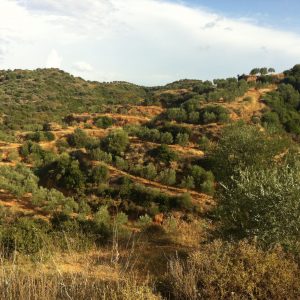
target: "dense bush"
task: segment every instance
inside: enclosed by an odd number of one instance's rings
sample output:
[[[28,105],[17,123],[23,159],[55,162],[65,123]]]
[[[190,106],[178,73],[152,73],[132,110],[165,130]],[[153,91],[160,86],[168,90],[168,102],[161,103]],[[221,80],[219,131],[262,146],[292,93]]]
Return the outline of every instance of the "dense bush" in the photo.
[[[177,132],[176,130],[172,130],[169,132],[167,128],[162,128],[162,130],[159,130],[155,128],[151,129],[147,127],[138,127],[140,128],[136,128],[130,133],[135,135],[141,139],[147,141],[164,144],[172,144],[174,143],[182,145],[186,145],[189,141],[190,135],[186,132],[185,131],[181,132]]]
[[[166,145],[160,145],[160,146],[149,151],[150,155],[158,159],[158,160],[167,164],[169,164],[173,161],[176,161],[178,158],[177,154]]]
[[[174,185],[176,182],[176,171],[172,169],[167,169],[169,168],[162,170],[159,174],[157,179],[159,179],[157,180],[163,184],[168,185]]]
[[[15,167],[0,166],[0,188],[10,192],[18,196],[21,196],[26,193],[31,193],[37,189],[38,177],[34,175],[32,171],[28,168],[23,165],[18,165]]]
[[[154,164],[152,163],[148,163],[150,164],[144,165],[146,166],[136,165],[130,168],[130,172],[131,172],[134,174],[150,180],[154,180],[157,175],[157,170]]]
[[[214,193],[214,176],[212,172],[211,171],[207,171],[201,167],[196,165],[195,165],[191,167],[189,171],[190,177],[192,177],[195,185],[195,188],[204,193],[210,194],[213,195]]]
[[[197,108],[197,110],[187,112],[184,108],[171,108],[166,111],[165,115],[161,117],[170,121],[174,120],[178,122],[184,122],[198,124],[206,124],[218,122],[219,123],[225,123],[229,121],[229,113],[227,109],[222,106],[218,105],[209,105],[202,108]],[[188,109],[192,109],[194,106],[188,106]]]
[[[257,127],[238,123],[234,125],[231,125],[224,129],[217,147],[210,149],[210,152],[208,156],[210,167],[219,181],[225,182],[234,174],[236,170],[240,170],[249,167],[254,167],[258,169],[268,167],[275,162],[274,158],[278,155],[285,152],[290,147],[292,147],[291,142],[288,138],[277,135],[273,135],[260,130]]]
[[[53,141],[55,138],[54,134],[50,131],[35,131],[37,132],[30,133],[26,135],[26,139],[35,142],[40,143],[38,142],[47,141]]]
[[[117,130],[112,132],[101,141],[101,144],[104,150],[115,155],[119,155],[124,152],[129,144],[129,140],[128,135],[125,131],[121,130]]]
[[[300,65],[298,64],[297,64],[290,70],[284,72],[285,77],[284,79],[284,83],[292,85],[299,93],[300,91]]]
[[[205,107],[200,111],[200,122],[203,124],[216,123],[214,122],[221,123],[225,123],[229,121],[229,113],[227,109],[219,105],[215,106],[210,105]]]
[[[223,229],[226,235],[231,235],[238,238],[252,238],[256,237],[260,242],[267,246],[278,243],[289,248],[297,248],[300,240],[300,201],[299,197],[300,191],[300,169],[299,162],[293,165],[277,166],[262,169],[258,169],[249,168],[237,172],[236,176],[232,177],[227,185],[222,185],[218,193],[219,205],[218,211]]]
[[[68,154],[67,153],[63,153],[54,161],[47,165],[39,169],[39,174],[41,178],[47,177],[46,181],[52,180],[55,185],[62,188],[69,190],[76,191],[80,191],[84,189],[86,181],[86,174],[81,169],[79,161],[75,159]]]
[[[103,117],[98,117],[95,121],[94,119],[94,123],[97,127],[106,129],[107,128],[111,127],[114,123],[114,119],[111,118],[106,116],[101,116]]]
[[[299,135],[300,133],[300,116],[299,112],[300,108],[300,95],[298,91],[294,89],[293,85],[287,84],[280,84],[277,91],[270,92],[265,98],[265,102],[271,107],[272,111],[272,116],[269,112],[263,115],[263,119],[267,124],[271,124],[279,127],[281,123],[288,132]],[[270,120],[270,115],[272,117]]]
[[[45,245],[45,241],[46,237],[44,233],[37,222],[29,218],[20,218],[13,224],[11,224],[7,227],[0,227],[0,241],[6,255],[11,255],[15,250],[19,252],[27,255],[31,255],[35,254],[42,249]]]
[[[32,204],[40,208],[46,212],[54,215],[60,212],[68,215],[74,212],[78,212],[78,205],[72,197],[66,197],[59,191],[55,189],[47,189],[42,187],[38,187],[32,195]]]
[[[68,138],[68,142],[72,147],[81,148],[87,147],[91,142],[91,138],[88,136],[86,132],[79,128],[76,128],[73,134],[71,134]]]
[[[104,165],[94,166],[90,173],[90,182],[91,180],[92,184],[97,185],[103,183],[104,183],[108,180],[109,176],[109,172],[108,168]]]
[[[100,148],[94,148],[89,151],[90,157],[93,160],[102,161],[106,163],[111,163],[112,161],[112,156],[111,154],[101,150]]]

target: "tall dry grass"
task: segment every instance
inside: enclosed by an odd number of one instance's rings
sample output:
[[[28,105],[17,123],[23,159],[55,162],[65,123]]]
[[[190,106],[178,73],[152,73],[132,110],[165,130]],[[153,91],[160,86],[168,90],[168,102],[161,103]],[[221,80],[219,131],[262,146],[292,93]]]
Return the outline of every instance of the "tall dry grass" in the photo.
[[[162,281],[160,290],[167,298],[177,300],[218,299],[273,299],[300,299],[300,270],[298,265],[291,257],[287,257],[283,250],[279,248],[268,251],[264,251],[251,244],[245,242],[241,242],[237,244],[231,244],[218,241],[202,246],[199,251],[194,252],[185,260],[181,260],[177,257],[169,261],[169,268]]]
[[[108,282],[99,278],[95,278],[78,274],[42,274],[34,275],[26,273],[18,268],[12,270],[3,272],[0,277],[0,298],[7,300],[47,300],[66,299],[79,300],[106,299],[119,300],[123,299],[134,300],[138,299],[145,300],[157,300],[162,298],[154,294],[153,289],[148,282],[140,283],[133,277],[121,278],[117,281]]]
[[[63,235],[65,247],[64,252],[61,251],[61,246],[56,245],[55,242],[51,244],[46,239],[47,248],[32,256],[28,256],[18,253],[17,248],[9,258],[5,257],[0,257],[0,299],[11,300],[63,300],[67,299],[78,300],[108,299],[117,300],[122,299],[134,300],[138,299],[145,300],[157,300],[162,298],[154,293],[154,286],[146,274],[144,277],[138,276],[134,270],[135,260],[135,241],[133,238],[129,239],[125,248],[119,244],[119,233],[115,227],[111,247],[99,249],[98,247],[90,248],[81,252],[78,252],[77,238],[73,238],[67,235]]]

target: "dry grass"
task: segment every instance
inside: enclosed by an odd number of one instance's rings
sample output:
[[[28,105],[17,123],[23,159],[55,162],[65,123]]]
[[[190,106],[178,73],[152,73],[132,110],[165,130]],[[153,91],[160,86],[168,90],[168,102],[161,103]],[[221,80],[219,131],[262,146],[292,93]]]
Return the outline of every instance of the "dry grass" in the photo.
[[[61,274],[57,273],[52,275],[48,275],[44,273],[34,275],[26,273],[18,269],[14,269],[9,272],[2,272],[0,279],[0,295],[1,299],[10,300],[39,300],[72,299],[76,300],[99,299],[123,299],[134,300],[138,299],[145,300],[149,300],[162,299],[155,295],[151,286],[148,282],[142,283],[138,283],[134,277],[123,278],[117,281],[106,281],[98,278],[83,276],[80,274]]]
[[[72,299],[76,300],[97,299],[141,299],[147,300],[162,299],[154,293],[153,285],[147,275],[143,276],[138,276],[134,270],[134,261],[131,249],[126,248],[119,249],[117,240],[113,243],[113,247],[94,248],[81,252],[75,251],[75,246],[71,237],[66,237],[66,248],[63,252],[55,245],[55,241],[48,245],[47,251],[38,253],[37,255],[29,257],[22,255],[15,251],[13,255],[10,259],[0,259],[0,299],[11,300],[19,299],[21,300],[30,299],[37,300]],[[118,259],[116,260],[116,254],[114,250],[118,251]]]
[[[217,241],[202,247],[199,251],[197,251],[191,254],[187,260],[181,260],[177,257],[169,262],[169,268],[164,278],[161,290],[167,296],[174,300],[220,299],[299,299],[300,295],[300,272],[299,267],[292,259],[287,257],[281,249],[276,249],[268,251],[263,251],[248,243],[244,242],[237,244],[228,244]]]

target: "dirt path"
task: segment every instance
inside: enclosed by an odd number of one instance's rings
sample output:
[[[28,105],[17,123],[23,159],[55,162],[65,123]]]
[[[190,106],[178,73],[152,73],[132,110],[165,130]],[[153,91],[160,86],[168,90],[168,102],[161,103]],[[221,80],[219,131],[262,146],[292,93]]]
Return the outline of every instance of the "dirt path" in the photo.
[[[133,124],[143,124],[148,122],[152,119],[151,118],[140,115],[141,116],[123,114],[113,113],[95,113],[93,114],[84,113],[80,114],[74,114],[72,115],[75,119],[78,118],[78,120],[85,118],[89,118],[91,119],[97,117],[105,117],[103,116],[109,117],[115,119],[118,123]]]
[[[188,146],[181,146],[176,144],[174,145],[168,145],[168,147],[185,156],[195,156],[202,157],[204,156],[204,152],[198,149],[196,149],[194,145]],[[132,143],[136,146],[144,147],[142,146],[151,147],[157,147],[161,145],[162,144],[152,142],[144,141],[143,141],[136,137],[131,137],[130,139],[130,143]]]
[[[124,171],[122,171],[110,165],[106,164],[105,164],[109,170],[111,175],[114,176],[124,176],[128,177],[134,181],[135,183],[139,183],[143,185],[148,187],[157,189],[164,193],[175,196],[177,195],[177,196],[181,194],[188,193],[191,195],[193,203],[198,206],[202,208],[203,211],[205,211],[212,207],[214,204],[212,197],[202,193],[199,193],[195,191],[164,185],[154,181],[148,180],[144,178],[132,175]],[[96,164],[100,164],[101,163],[95,161],[92,163]]]
[[[227,108],[231,111],[231,118],[234,122],[238,120],[251,121],[252,116],[257,116],[261,115],[261,112],[266,106],[261,100],[263,96],[267,93],[275,90],[277,86],[269,86],[271,87],[260,89],[256,89],[252,88],[247,91],[244,96],[237,98],[236,101],[229,103],[222,103],[222,107],[223,106]],[[250,101],[245,101],[244,99],[249,97]]]

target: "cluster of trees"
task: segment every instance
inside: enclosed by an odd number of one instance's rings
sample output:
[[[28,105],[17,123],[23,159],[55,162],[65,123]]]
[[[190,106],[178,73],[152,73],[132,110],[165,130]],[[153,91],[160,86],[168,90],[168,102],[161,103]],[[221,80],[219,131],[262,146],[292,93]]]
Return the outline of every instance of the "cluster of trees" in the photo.
[[[287,84],[291,84],[299,93],[300,91],[300,64],[297,64],[290,70],[284,72],[285,77],[283,81],[283,82]]]
[[[238,97],[242,97],[249,88],[249,86],[247,82],[243,79],[239,80],[235,78],[229,78],[227,79],[218,79],[213,81],[215,86],[216,86],[215,90],[212,91],[207,94],[206,98],[208,102],[213,101],[217,101],[221,99],[224,101],[229,102],[233,101]]]
[[[279,85],[277,90],[269,93],[265,97],[265,101],[271,109],[271,111],[268,111],[263,115],[262,120],[266,125],[281,129],[282,127],[289,132],[298,135],[300,134],[300,116],[299,112],[300,108],[300,94],[292,85],[283,83]]]
[[[32,204],[42,209],[46,212],[54,213],[58,211],[65,211],[69,213],[76,211],[78,207],[74,199],[69,197],[65,197],[62,193],[55,189],[46,189],[39,186],[39,178],[28,168],[22,165],[18,165],[15,167],[8,167],[4,166],[0,167],[0,188],[5,190],[19,197],[23,196],[27,193],[32,193]]]
[[[134,135],[141,139],[141,140],[148,141],[156,143],[165,144],[178,144],[184,146],[188,144],[190,136],[189,133],[185,132],[174,132],[167,131],[167,129],[164,131],[160,130],[156,128],[149,128],[145,126],[141,126],[139,127],[135,127],[130,129],[129,134]]]
[[[55,155],[53,152],[42,149],[40,145],[37,143],[30,140],[24,142],[19,149],[19,153],[22,158],[24,162],[31,163],[37,166],[42,165],[46,163],[48,163],[54,160],[55,159]]]
[[[135,183],[127,177],[123,177],[119,180],[118,185],[105,190],[99,191],[99,196],[109,196],[113,198],[118,197],[123,200],[120,208],[132,217],[137,218],[146,214],[150,216],[154,216],[161,212],[169,212],[173,210],[193,211],[194,207],[192,203],[190,195],[188,194],[171,195],[164,193],[157,189],[150,188],[140,184]]]
[[[264,75],[270,74],[271,73],[275,73],[275,69],[271,67],[270,68],[264,67],[260,68],[255,68],[250,71],[250,75],[258,75],[258,74],[263,76]]]
[[[181,108],[171,108],[167,110],[164,116],[166,119],[171,121],[174,120],[178,122],[185,122],[195,124],[206,124],[218,122],[219,123],[225,123],[229,121],[229,113],[227,109],[222,106],[218,105],[207,105],[202,108],[198,108],[199,104],[196,100],[189,100],[183,104]]]
[[[180,107],[181,104],[189,100],[196,100],[201,103],[213,102],[221,100],[226,101],[232,101],[239,97],[243,96],[250,86],[242,77],[238,79],[233,77],[234,78],[220,79],[216,79],[212,81],[188,80],[183,80],[169,84],[161,88],[163,90],[159,92],[160,88],[153,88],[144,104],[151,105],[161,105],[168,108]],[[171,89],[174,89],[174,92],[170,92]]]
[[[51,141],[55,140],[55,138],[54,134],[50,131],[34,131],[36,132],[29,133],[25,136],[26,140],[30,140],[37,143],[44,141]]]

